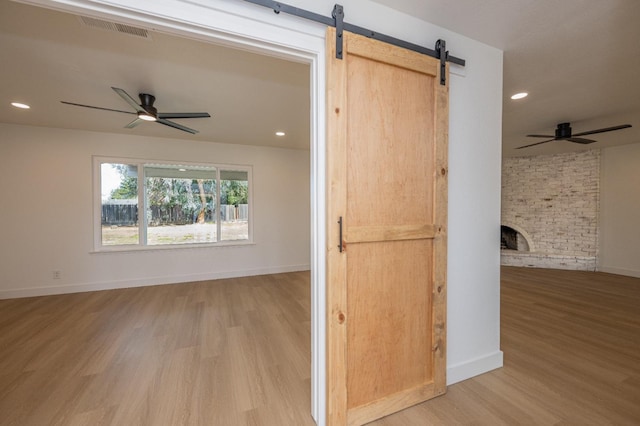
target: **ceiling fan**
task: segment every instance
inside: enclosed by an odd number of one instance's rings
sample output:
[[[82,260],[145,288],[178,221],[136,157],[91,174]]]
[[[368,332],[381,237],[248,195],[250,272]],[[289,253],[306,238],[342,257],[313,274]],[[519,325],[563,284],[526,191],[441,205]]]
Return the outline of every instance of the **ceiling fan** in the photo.
[[[515,149],[520,149],[542,144],[553,141],[560,140],[564,140],[576,143],[584,144],[588,144],[596,142],[596,140],[588,139],[580,137],[581,136],[613,131],[622,129],[632,127],[630,124],[626,124],[604,128],[573,134],[569,123],[559,123],[555,131],[555,136],[551,135],[541,135],[533,134],[527,135],[527,137],[544,138],[552,138],[547,140],[519,147]]]
[[[127,128],[134,128],[144,121],[155,122],[187,132],[193,134],[199,133],[197,130],[187,127],[169,120],[170,119],[195,118],[207,118],[211,115],[205,112],[169,113],[160,113],[153,105],[156,99],[153,95],[142,93],[139,94],[140,104],[125,91],[123,89],[112,87],[112,89],[130,105],[136,111],[133,112],[107,108],[87,105],[63,101],[60,103],[76,106],[130,114],[136,114],[138,117],[124,127]]]

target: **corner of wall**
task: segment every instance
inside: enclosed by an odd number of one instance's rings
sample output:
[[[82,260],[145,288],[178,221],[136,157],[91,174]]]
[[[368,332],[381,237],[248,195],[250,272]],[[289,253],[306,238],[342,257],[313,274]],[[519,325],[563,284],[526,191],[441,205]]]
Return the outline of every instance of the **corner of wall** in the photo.
[[[462,381],[472,377],[503,367],[503,351],[496,351],[485,356],[477,358],[461,363],[447,367],[447,385],[451,385]]]

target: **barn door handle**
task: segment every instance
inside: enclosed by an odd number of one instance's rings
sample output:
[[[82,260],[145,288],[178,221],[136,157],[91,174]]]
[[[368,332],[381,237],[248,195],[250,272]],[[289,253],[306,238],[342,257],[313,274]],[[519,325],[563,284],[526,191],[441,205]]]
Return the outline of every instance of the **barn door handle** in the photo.
[[[337,223],[339,224],[339,242],[338,249],[339,247],[339,252],[342,253],[344,248],[343,245],[343,219],[341,215]]]

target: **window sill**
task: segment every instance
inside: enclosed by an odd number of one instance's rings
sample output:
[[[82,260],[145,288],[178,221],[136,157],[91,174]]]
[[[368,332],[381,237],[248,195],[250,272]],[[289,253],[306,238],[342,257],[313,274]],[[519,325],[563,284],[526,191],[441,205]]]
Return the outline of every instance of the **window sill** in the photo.
[[[109,254],[143,252],[168,251],[203,249],[230,248],[256,245],[256,243],[252,241],[230,241],[228,242],[224,242],[212,244],[183,244],[147,246],[116,246],[89,251],[90,254]]]

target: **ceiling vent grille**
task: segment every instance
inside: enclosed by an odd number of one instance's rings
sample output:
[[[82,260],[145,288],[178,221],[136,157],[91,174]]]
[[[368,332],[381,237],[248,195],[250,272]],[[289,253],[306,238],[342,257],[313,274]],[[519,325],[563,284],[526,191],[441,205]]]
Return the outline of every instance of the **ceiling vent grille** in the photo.
[[[79,17],[83,25],[93,28],[104,30],[117,32],[142,38],[151,39],[149,32],[145,29],[124,24],[111,22],[99,19],[83,16]]]

